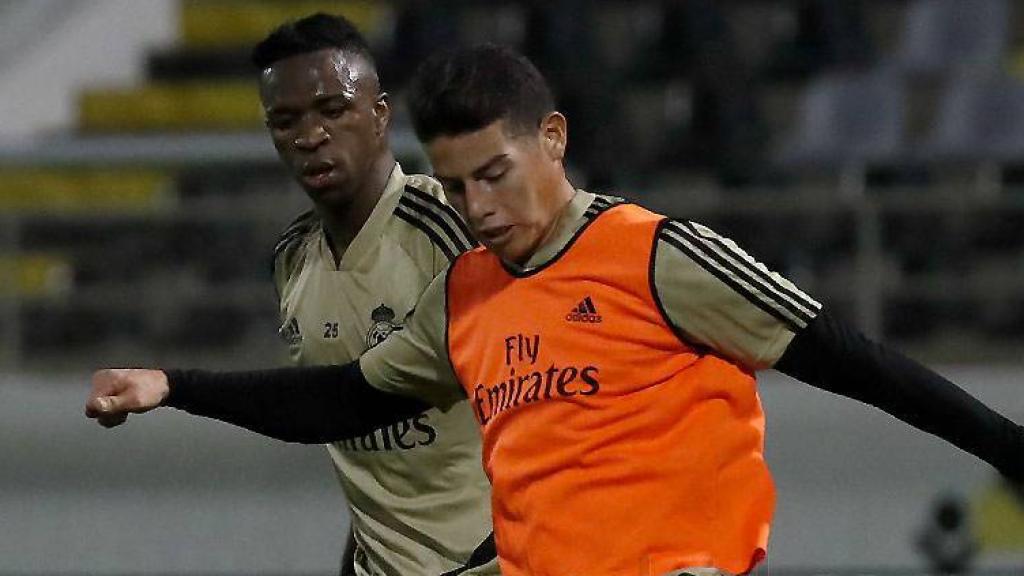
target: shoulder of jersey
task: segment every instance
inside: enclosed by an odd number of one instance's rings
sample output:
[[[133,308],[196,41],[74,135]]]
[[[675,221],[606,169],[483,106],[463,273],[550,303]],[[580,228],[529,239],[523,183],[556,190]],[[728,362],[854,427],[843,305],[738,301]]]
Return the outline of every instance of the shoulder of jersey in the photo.
[[[289,224],[279,236],[275,245],[272,263],[275,268],[279,262],[290,262],[308,236],[319,226],[319,218],[313,209],[301,214]]]
[[[591,220],[602,213],[616,206],[629,203],[625,198],[601,194],[595,194],[591,204],[584,213],[584,218]]]
[[[471,249],[477,245],[465,223],[458,214],[447,202],[440,184],[428,176],[416,174],[407,177],[406,185],[394,213],[396,217],[407,225],[409,229],[423,235],[433,245],[445,255],[449,261],[454,260],[458,255]]]
[[[748,301],[797,331],[805,327],[817,314],[822,305],[752,257],[730,240],[717,234],[709,228],[693,221],[669,219],[664,222],[659,233],[660,240],[735,291]]]

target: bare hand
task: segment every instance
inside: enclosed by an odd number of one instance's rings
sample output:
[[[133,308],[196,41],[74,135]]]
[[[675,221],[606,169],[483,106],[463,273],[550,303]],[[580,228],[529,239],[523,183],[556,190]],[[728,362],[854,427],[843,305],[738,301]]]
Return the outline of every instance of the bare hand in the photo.
[[[104,369],[94,373],[92,379],[92,390],[85,406],[85,416],[96,419],[100,425],[109,428],[125,423],[130,413],[143,413],[160,406],[169,393],[169,385],[165,372],[158,370],[136,369]]]

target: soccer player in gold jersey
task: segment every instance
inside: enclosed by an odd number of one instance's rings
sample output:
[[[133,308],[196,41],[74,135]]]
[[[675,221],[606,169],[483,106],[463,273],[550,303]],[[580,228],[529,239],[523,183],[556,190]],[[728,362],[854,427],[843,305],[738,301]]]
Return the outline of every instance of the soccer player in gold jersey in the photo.
[[[269,133],[281,159],[311,199],[312,209],[298,217],[282,234],[275,248],[273,277],[280,301],[281,334],[295,363],[301,366],[348,363],[400,330],[425,287],[452,259],[475,244],[461,219],[446,203],[439,183],[423,175],[404,175],[388,144],[391,104],[380,84],[371,51],[357,29],[343,17],[318,14],[278,27],[254,48],[251,59],[260,73],[260,94]],[[443,411],[433,407],[405,415],[394,409],[406,400],[400,396],[382,395],[364,399],[361,409],[384,416],[379,425],[360,434],[336,438],[327,447],[351,512],[352,533],[342,563],[342,575],[439,575],[453,570],[468,575],[498,574],[491,537],[490,488],[480,464],[480,439],[468,401]]]

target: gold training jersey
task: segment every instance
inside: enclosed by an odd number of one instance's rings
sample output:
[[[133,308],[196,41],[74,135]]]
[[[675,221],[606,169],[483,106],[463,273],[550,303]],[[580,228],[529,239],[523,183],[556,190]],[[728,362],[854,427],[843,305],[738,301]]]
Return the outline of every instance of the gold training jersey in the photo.
[[[345,250],[337,267],[320,222],[312,212],[303,215],[284,232],[275,251],[275,283],[280,297],[281,335],[288,343],[293,361],[301,365],[340,364],[350,362],[403,328],[403,322],[430,281],[455,257],[473,244],[457,214],[445,204],[439,184],[422,175],[404,175],[397,163],[387,186],[365,225]],[[460,567],[491,531],[489,486],[480,464],[480,436],[468,402],[459,402],[445,410],[431,409],[411,419],[376,430],[371,434],[330,444],[328,449],[352,512],[353,529],[357,543],[356,566],[358,573],[369,575],[435,575]],[[469,575],[498,574],[495,560],[489,564],[463,573]]]

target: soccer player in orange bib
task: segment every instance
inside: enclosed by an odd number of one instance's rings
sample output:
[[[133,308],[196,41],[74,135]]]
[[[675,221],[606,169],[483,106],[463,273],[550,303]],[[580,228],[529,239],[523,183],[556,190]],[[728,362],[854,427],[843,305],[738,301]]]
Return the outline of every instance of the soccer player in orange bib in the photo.
[[[107,425],[120,423],[127,414],[165,405],[231,422],[268,435],[297,429],[306,441],[328,441],[373,427],[374,415],[358,411],[365,397],[385,392],[413,396],[442,409],[468,397],[483,435],[483,465],[492,483],[492,514],[501,569],[506,576],[663,576],[748,573],[766,556],[775,490],[763,455],[764,419],[753,374],[772,367],[810,384],[869,403],[984,459],[1014,481],[1024,480],[1024,431],[927,368],[871,342],[837,320],[815,300],[710,229],[691,221],[670,219],[619,199],[575,189],[564,174],[567,120],[556,111],[546,81],[526,59],[501,47],[484,46],[443,53],[426,61],[412,83],[410,104],[414,125],[448,197],[484,247],[463,254],[428,287],[404,329],[346,366],[235,373],[145,370],[97,372],[86,411]]]

